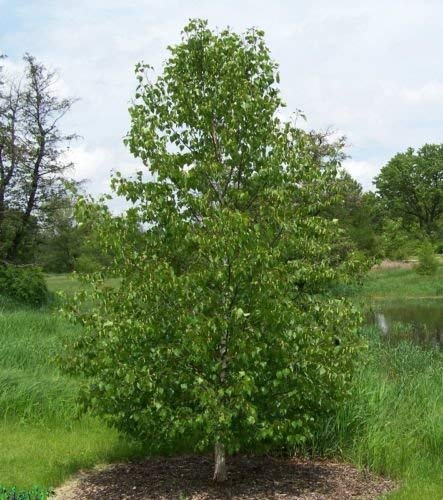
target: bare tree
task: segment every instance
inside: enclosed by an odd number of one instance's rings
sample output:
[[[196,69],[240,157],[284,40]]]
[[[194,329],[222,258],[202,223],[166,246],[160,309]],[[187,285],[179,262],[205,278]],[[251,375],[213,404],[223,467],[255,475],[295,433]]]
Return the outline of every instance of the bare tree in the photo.
[[[34,57],[27,54],[24,58],[25,68],[23,75],[7,78],[3,84],[0,100],[0,249],[7,260],[16,260],[21,245],[33,220],[44,218],[48,200],[62,191],[67,180],[71,164],[65,160],[64,154],[70,141],[76,138],[75,134],[65,135],[60,131],[59,122],[71,108],[75,100],[59,97],[54,88],[57,81],[57,74],[36,61]],[[13,229],[8,225],[7,217],[8,213],[14,213],[16,219]],[[5,236],[9,231],[9,239]]]

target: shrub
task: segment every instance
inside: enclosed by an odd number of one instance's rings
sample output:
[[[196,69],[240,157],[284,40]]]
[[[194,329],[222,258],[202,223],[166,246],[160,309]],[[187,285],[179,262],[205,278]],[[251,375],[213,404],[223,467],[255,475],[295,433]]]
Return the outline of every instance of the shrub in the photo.
[[[387,219],[384,223],[382,236],[381,237],[381,242],[385,257],[392,260],[405,260],[410,256],[416,254],[420,244],[420,240],[413,234],[409,233],[402,227],[402,223],[400,219]]]
[[[443,254],[443,240],[439,240],[435,245],[434,249],[436,254]]]
[[[103,268],[103,264],[98,259],[91,255],[87,254],[82,254],[75,260],[74,267],[74,271],[81,273],[87,273],[85,274],[92,273],[98,271]]]
[[[419,262],[415,270],[420,274],[427,275],[433,275],[436,273],[438,266],[438,261],[434,253],[433,246],[429,243],[425,243],[421,248],[418,255]]]
[[[0,266],[0,294],[22,304],[34,306],[40,306],[46,302],[49,296],[44,276],[40,268],[32,266],[20,267],[4,264]]]
[[[22,491],[17,490],[14,486],[9,488],[0,486],[0,500],[45,500],[50,497],[53,496],[54,492],[49,490],[42,489],[36,486],[30,490]]]

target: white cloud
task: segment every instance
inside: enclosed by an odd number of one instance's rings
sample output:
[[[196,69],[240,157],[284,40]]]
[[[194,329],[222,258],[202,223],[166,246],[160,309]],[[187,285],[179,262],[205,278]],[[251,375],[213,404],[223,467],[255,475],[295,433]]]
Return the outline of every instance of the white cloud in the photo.
[[[443,83],[437,82],[429,82],[418,88],[414,89],[405,89],[401,91],[401,95],[405,100],[415,104],[425,104],[430,103],[443,102]]]
[[[74,163],[74,170],[72,174],[75,180],[83,182],[83,187],[87,193],[96,197],[111,192],[110,185],[110,180],[112,176],[116,171],[120,171],[124,176],[129,177],[133,176],[140,168],[140,164],[133,160],[129,162],[123,153],[118,154],[112,149],[108,149],[99,147],[94,149],[87,149],[83,144],[75,147],[71,147],[65,154],[65,161]],[[128,205],[122,197],[115,197],[109,204],[110,208],[115,212],[120,212]]]
[[[377,175],[381,167],[377,165],[368,161],[360,161],[349,159],[351,160],[346,160],[343,164],[343,166],[349,174],[350,174],[360,182],[365,190],[373,190],[372,182],[374,177]]]
[[[13,60],[8,57],[6,57],[0,61],[1,65],[2,66],[5,73],[9,76],[19,75],[23,72],[24,66],[24,65],[23,61],[19,60]],[[1,50],[0,53],[1,55]]]
[[[71,148],[65,152],[65,160],[73,163],[74,167],[73,175],[76,180],[86,182],[89,191],[93,194],[102,194],[109,191],[109,185],[110,179],[114,172],[119,171],[125,175],[130,176],[140,169],[140,165],[136,162],[119,157],[115,150],[100,147],[91,149],[87,149],[84,145],[79,145]]]
[[[94,187],[94,190],[97,194],[107,188],[106,183],[112,169],[114,159],[112,151],[104,148],[99,148],[88,150],[83,146],[76,146],[69,149],[65,155],[67,161],[74,163],[74,178],[79,181],[86,181]]]

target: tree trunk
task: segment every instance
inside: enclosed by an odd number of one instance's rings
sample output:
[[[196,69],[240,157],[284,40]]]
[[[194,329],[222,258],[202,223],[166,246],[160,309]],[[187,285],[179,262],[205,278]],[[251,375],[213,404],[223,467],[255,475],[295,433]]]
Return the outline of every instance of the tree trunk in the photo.
[[[0,181],[0,246],[2,241],[4,241],[4,237],[2,236],[4,231],[3,228],[5,216],[6,207],[5,206],[5,202],[4,198],[5,198],[2,184]]]
[[[217,442],[215,445],[214,455],[215,457],[215,464],[213,480],[219,483],[226,481],[227,476],[226,473],[226,457],[225,448],[223,444]]]
[[[36,196],[39,184],[39,174],[41,162],[43,156],[44,146],[42,146],[35,164],[33,172],[31,188],[27,202],[26,208],[23,214],[20,225],[14,237],[11,245],[7,253],[7,259],[13,261],[16,259],[20,245],[27,232],[31,219],[31,215],[35,207]]]

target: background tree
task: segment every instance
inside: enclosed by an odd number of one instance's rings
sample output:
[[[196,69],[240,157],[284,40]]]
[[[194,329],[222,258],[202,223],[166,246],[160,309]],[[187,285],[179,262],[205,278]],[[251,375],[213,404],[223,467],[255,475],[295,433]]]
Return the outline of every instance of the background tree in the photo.
[[[104,205],[83,203],[79,208],[80,219],[96,223],[105,249],[114,252],[114,259],[105,275],[118,277],[120,286],[110,287],[98,276],[92,282],[93,300],[86,309],[76,306],[76,314],[86,331],[66,359],[73,372],[88,376],[84,401],[114,425],[161,450],[215,450],[215,481],[226,479],[225,454],[241,450],[258,451],[295,447],[311,436],[322,416],[331,414],[346,395],[356,357],[358,315],[349,303],[334,295],[337,283],[351,281],[357,269],[351,254],[339,259],[333,248],[340,230],[336,222],[322,215],[333,198],[340,151],[319,148],[318,138],[279,120],[277,113],[283,105],[279,92],[277,67],[270,57],[261,30],[249,30],[242,36],[227,29],[214,34],[203,21],[192,21],[184,29],[182,42],[172,48],[162,74],[153,82],[148,78],[146,65],[137,65],[138,91],[131,113],[132,125],[127,141],[131,151],[152,171],[154,178],[114,179],[115,192],[134,204],[125,214],[112,218]]]
[[[108,263],[109,257],[104,255],[101,251],[94,225],[88,223],[78,224],[74,218],[75,205],[79,196],[78,183],[72,186],[66,185],[66,191],[59,196],[50,198],[44,208],[46,216],[44,222],[40,224],[39,231],[35,241],[36,251],[35,260],[44,270],[50,272],[65,273],[74,271],[87,272],[93,272],[99,270]]]
[[[64,160],[63,154],[67,144],[76,136],[63,134],[59,128],[59,122],[70,109],[74,101],[70,99],[60,99],[53,90],[57,75],[37,62],[31,55],[25,55],[25,70],[23,76],[7,79],[3,86],[3,91],[0,95],[0,237],[2,255],[12,261],[19,259],[21,245],[26,239],[34,219],[40,220],[45,217],[45,208],[49,199],[60,195],[64,188],[70,164]],[[14,224],[8,214],[14,214]]]
[[[341,226],[344,230],[343,238],[343,246],[351,243],[354,247],[368,256],[373,257],[378,257],[381,253],[380,239],[377,231],[379,224],[378,217],[379,215],[372,192],[364,193],[362,187],[349,173],[344,170],[340,170],[336,180],[336,185],[337,199],[327,211],[327,215],[338,220]]]
[[[427,144],[416,151],[410,147],[406,152],[395,155],[381,171],[376,180],[377,192],[384,207],[388,214],[393,218],[401,217],[403,222],[406,227],[416,222],[423,232],[429,237],[435,238],[441,230],[443,207],[443,144]]]

